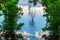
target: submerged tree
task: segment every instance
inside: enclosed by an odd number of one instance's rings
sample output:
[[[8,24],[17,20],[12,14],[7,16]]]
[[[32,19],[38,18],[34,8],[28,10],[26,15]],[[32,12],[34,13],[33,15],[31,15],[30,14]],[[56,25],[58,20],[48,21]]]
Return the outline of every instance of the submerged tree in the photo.
[[[45,6],[46,7],[46,14],[44,15],[46,17],[46,21],[47,21],[46,26],[45,28],[43,28],[43,30],[46,30],[50,32],[50,36],[52,36],[52,39],[49,40],[60,40],[59,38],[59,35],[60,35],[60,0],[42,0],[42,4],[43,4],[43,6]],[[53,36],[52,35],[53,35]]]
[[[9,35],[6,34],[5,36],[6,38],[10,36],[11,38],[11,40],[15,40],[15,32],[16,30],[20,30],[23,25],[23,23],[18,23],[20,24],[17,23],[18,17],[19,19],[21,15],[23,15],[22,11],[21,13],[22,9],[17,6],[19,0],[0,0],[0,9],[2,12],[1,16],[2,14],[4,17],[4,19],[2,25],[2,30],[7,31],[8,34],[9,32]],[[6,40],[8,40],[7,38]]]

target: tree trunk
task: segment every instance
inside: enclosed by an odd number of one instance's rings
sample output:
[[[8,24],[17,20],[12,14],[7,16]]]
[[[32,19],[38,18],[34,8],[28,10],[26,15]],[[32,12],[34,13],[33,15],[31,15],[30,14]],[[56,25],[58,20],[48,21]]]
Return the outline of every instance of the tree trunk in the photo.
[[[8,37],[5,37],[5,40],[8,40]]]
[[[3,36],[5,40],[8,40],[9,36],[6,32]]]
[[[60,34],[58,39],[59,40],[60,40]]]
[[[11,34],[11,40],[17,40],[15,38],[15,34]]]
[[[60,39],[57,38],[60,38],[59,35],[49,35],[48,38],[48,40],[60,40]]]

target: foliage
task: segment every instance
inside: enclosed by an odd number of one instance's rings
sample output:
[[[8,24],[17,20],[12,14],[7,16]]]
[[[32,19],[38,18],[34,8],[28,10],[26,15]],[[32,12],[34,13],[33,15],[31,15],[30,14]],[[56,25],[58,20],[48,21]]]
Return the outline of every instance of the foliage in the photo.
[[[29,0],[29,3],[32,3],[33,1],[34,6],[36,6],[38,1],[39,0]]]
[[[36,3],[37,5],[38,0],[34,0],[33,2],[35,7]]]
[[[42,0],[43,7],[44,5],[46,8],[46,14],[43,15],[47,18],[46,19],[47,23],[46,22],[46,26],[47,27],[43,28],[43,30],[47,30],[51,32],[53,33],[51,34],[60,34],[60,0]]]
[[[4,15],[4,19],[2,24],[3,30],[9,31],[10,33],[14,33],[16,29],[17,30],[20,30],[24,23],[19,23],[18,25],[17,21],[21,14],[22,15],[24,13],[18,11],[22,11],[22,9],[20,7],[19,9],[17,5],[19,0],[0,0],[0,9],[3,13],[1,14]],[[1,6],[1,4],[2,4],[2,5]]]

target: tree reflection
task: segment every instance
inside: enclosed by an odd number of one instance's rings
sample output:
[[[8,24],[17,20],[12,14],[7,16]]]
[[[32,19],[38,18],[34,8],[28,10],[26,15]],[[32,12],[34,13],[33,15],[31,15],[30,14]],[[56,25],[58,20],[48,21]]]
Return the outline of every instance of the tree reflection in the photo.
[[[35,23],[34,19],[35,17],[35,13],[33,9],[33,7],[31,10],[32,4],[34,8],[33,1],[34,0],[29,0],[29,13],[30,19],[29,24],[32,32],[33,31],[34,33],[35,29]],[[32,12],[31,13],[31,11],[32,11]]]
[[[29,15],[31,19],[29,22],[30,27],[31,26],[35,26],[34,20],[35,14],[36,13],[32,14],[34,13],[30,13]]]

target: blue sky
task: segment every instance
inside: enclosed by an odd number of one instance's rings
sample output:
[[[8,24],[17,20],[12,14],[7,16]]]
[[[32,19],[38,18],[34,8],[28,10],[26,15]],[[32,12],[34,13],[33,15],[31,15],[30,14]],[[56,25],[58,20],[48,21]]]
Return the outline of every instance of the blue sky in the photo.
[[[28,0],[19,0],[19,1],[18,5],[21,6],[28,6],[29,5]],[[37,3],[36,7],[38,7],[43,6],[39,3]],[[33,6],[32,4],[31,6]]]
[[[27,14],[28,8],[27,6],[29,6],[28,0],[19,0],[18,5],[18,6],[22,6],[24,13],[22,17],[18,20],[18,23],[21,22],[25,23],[24,24],[24,25],[20,31],[23,31],[21,32],[26,31],[33,34],[36,32],[39,32],[39,34],[44,26],[45,26],[46,20],[45,19],[47,18],[43,17],[44,12],[43,14],[42,10],[43,12],[42,8],[42,4],[38,3],[37,2],[36,8],[34,8],[34,10],[37,9],[36,11],[39,13],[34,12],[36,13],[35,16],[34,20],[35,22],[35,27],[30,27],[29,24],[30,19],[28,13]],[[2,22],[4,18],[3,17],[2,15],[0,18],[0,22]],[[33,6],[34,5],[30,4],[31,7],[33,7]],[[35,38],[30,38],[33,39]],[[38,12],[38,10],[39,10],[39,11]]]
[[[24,26],[23,26],[21,31],[26,31],[30,33],[33,33],[33,32],[40,32],[42,28],[44,27],[46,22],[45,22],[45,17],[43,17],[43,12],[42,12],[43,10],[42,10],[42,4],[39,3],[37,3],[36,7],[34,8],[34,10],[36,9],[35,13],[36,13],[36,15],[34,19],[35,20],[35,24],[36,24],[36,29],[34,28],[32,32],[30,27],[29,27],[29,21],[30,21],[30,19],[29,16],[27,12],[28,11],[28,7],[27,6],[29,5],[28,0],[20,0],[18,5],[17,5],[22,6],[24,13],[20,20],[20,18],[18,22],[24,22]],[[33,8],[33,5],[31,4],[32,8]],[[34,29],[36,30],[34,31]],[[38,11],[38,10],[40,10]],[[37,12],[39,12],[37,13]],[[37,12],[36,11],[37,11]],[[27,29],[26,28],[27,28]]]
[[[28,4],[29,6],[28,0],[20,0],[18,4],[20,6],[22,6],[24,10],[24,13],[23,16],[17,21],[20,22],[24,22],[24,25],[20,31],[26,31],[33,34],[36,32],[39,32],[40,33],[42,28],[45,26],[46,21],[44,20],[47,18],[43,17],[43,14],[44,13],[40,12],[44,10],[39,11],[37,14],[35,11],[36,15],[34,19],[35,23],[35,26],[37,27],[32,27],[32,29],[29,25],[29,23],[30,19],[28,13],[26,13],[25,12],[27,12],[28,9],[27,8]],[[36,8],[37,10],[38,8],[37,12],[39,9],[39,8],[42,9],[42,5],[43,4],[37,3]],[[3,17],[2,15],[0,18],[0,24],[2,22],[4,18]],[[33,7],[32,3],[31,6]],[[23,6],[24,6],[25,7],[23,7]],[[35,9],[34,8],[34,10],[35,10]],[[32,39],[33,39],[33,38],[32,37]],[[40,8],[40,7],[41,7],[41,8]]]
[[[19,1],[18,5],[23,6],[27,6],[28,4],[28,0],[19,0]]]

